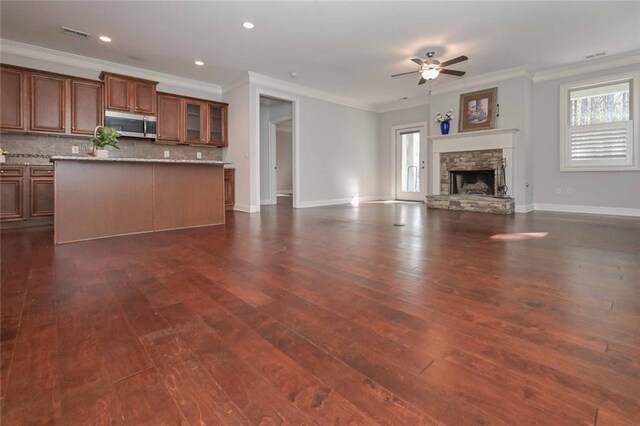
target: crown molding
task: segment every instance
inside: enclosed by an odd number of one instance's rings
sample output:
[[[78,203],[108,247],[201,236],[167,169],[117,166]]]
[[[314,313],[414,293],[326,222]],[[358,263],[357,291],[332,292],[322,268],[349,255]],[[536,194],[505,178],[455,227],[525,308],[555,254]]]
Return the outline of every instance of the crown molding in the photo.
[[[400,110],[412,108],[421,106],[425,106],[429,104],[429,95],[411,98],[378,105],[376,109],[377,112],[381,113]]]
[[[249,83],[249,75],[250,74],[246,73],[245,74],[228,85],[222,87],[222,91],[223,95],[225,93],[233,90],[244,85],[248,85]]]
[[[564,78],[576,75],[599,71],[629,65],[640,64],[640,51],[634,51],[628,53],[622,54],[580,62],[560,67],[540,71],[536,72],[533,78],[533,82],[536,83]]]
[[[333,103],[345,106],[373,112],[378,112],[373,104],[357,102],[351,99],[323,91],[292,83],[270,77],[257,73],[249,71],[249,82],[266,88],[277,90],[300,96],[304,96]]]
[[[220,85],[175,76],[144,69],[69,53],[27,44],[6,39],[0,39],[0,53],[7,54],[69,66],[92,71],[106,71],[155,81],[175,87],[205,92],[219,96],[223,93]]]

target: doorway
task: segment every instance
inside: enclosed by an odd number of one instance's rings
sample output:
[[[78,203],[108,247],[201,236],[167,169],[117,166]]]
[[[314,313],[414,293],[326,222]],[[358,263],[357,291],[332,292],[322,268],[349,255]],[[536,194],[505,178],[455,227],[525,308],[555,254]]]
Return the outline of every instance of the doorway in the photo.
[[[261,205],[275,205],[287,207],[292,207],[294,194],[293,126],[293,102],[286,100],[260,95],[260,191]]]
[[[426,161],[427,153],[425,135],[423,126],[399,129],[395,130],[395,191],[397,200],[420,201],[424,201],[427,193],[427,180]]]

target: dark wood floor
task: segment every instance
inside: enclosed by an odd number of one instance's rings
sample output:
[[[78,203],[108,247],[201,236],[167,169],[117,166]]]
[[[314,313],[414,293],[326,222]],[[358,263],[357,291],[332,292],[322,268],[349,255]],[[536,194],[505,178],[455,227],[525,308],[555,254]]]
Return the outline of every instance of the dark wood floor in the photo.
[[[640,418],[640,221],[636,219],[542,213],[508,216],[426,210],[421,204],[364,204],[357,208],[341,206],[293,211],[281,205],[256,214],[229,213],[228,225],[118,238],[54,247],[50,228],[2,233],[2,424],[295,424],[465,424],[637,425]]]

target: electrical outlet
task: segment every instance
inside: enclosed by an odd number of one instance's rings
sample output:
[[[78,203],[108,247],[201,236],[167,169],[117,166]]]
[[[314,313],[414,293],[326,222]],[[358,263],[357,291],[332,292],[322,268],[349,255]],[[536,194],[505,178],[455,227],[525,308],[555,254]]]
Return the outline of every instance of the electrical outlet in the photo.
[[[556,195],[561,195],[562,193],[562,191],[560,187],[556,187],[555,190]]]
[[[79,152],[79,147],[77,146],[72,146],[72,154],[78,154]]]
[[[164,150],[164,158],[170,158],[170,151],[168,150]]]
[[[198,159],[202,159],[202,154],[201,152],[197,152],[196,154],[196,158]]]
[[[573,188],[571,187],[567,187],[566,190],[566,194],[569,195],[573,195]]]

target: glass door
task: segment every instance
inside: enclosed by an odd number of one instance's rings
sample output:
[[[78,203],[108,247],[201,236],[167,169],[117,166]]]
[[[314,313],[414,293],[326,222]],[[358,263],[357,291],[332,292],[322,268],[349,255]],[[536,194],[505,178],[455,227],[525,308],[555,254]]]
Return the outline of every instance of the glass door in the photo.
[[[400,130],[396,132],[396,199],[401,200],[407,200],[424,201],[426,194],[426,177],[425,162],[426,154],[423,141],[423,133],[422,128]]]
[[[223,133],[223,111],[222,107],[218,107],[210,104],[208,107],[208,133],[209,131],[208,139],[208,143],[218,146],[224,146]]]

